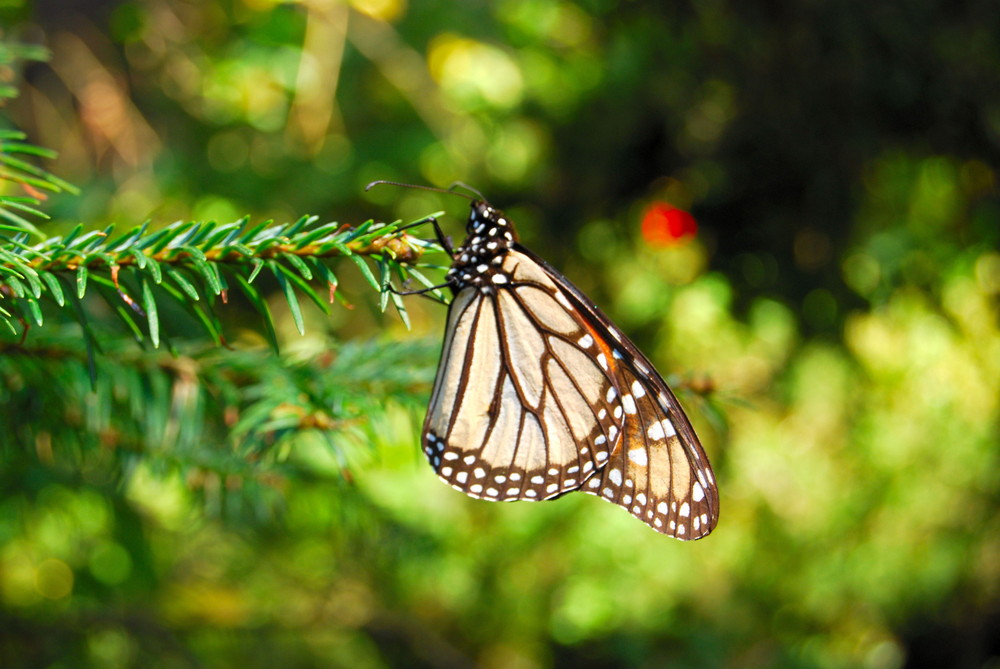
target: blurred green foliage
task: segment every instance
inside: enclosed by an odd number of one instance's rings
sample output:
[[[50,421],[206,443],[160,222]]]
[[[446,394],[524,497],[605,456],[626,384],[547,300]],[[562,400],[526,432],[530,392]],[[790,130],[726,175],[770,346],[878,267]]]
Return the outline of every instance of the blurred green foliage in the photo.
[[[681,393],[719,474],[723,513],[716,533],[692,545],[666,541],[609,505],[576,494],[549,504],[493,505],[465,498],[437,482],[417,450],[417,435],[445,310],[427,300],[408,300],[413,333],[380,313],[356,271],[339,288],[356,309],[302,310],[304,338],[277,283],[264,290],[284,357],[271,356],[250,304],[234,304],[224,322],[235,351],[210,351],[200,329],[170,320],[180,357],[139,349],[115,328],[100,329],[99,384],[90,390],[79,331],[69,320],[5,339],[0,368],[6,420],[33,420],[30,440],[15,424],[0,426],[0,667],[661,667],[1000,667],[1000,211],[996,167],[1000,162],[1000,10],[994,2],[782,3],[505,0],[491,3],[434,3],[398,0],[144,0],[0,2],[5,39],[46,45],[52,59],[1,73],[21,94],[4,110],[29,141],[59,151],[44,167],[81,188],[44,201],[46,235],[152,220],[295,220],[306,213],[348,222],[378,217],[412,220],[444,208],[449,232],[460,236],[463,203],[422,191],[362,188],[371,179],[472,183],[517,221],[523,238],[595,298],[681,388],[716,390]],[[665,247],[639,233],[643,210],[661,200],[695,214],[697,238]],[[242,426],[256,416],[277,429],[327,409],[348,424],[280,432],[280,440],[241,450]],[[136,450],[117,440],[48,439],[78,425],[110,426],[143,435]],[[94,322],[113,321],[111,310],[90,305]]]

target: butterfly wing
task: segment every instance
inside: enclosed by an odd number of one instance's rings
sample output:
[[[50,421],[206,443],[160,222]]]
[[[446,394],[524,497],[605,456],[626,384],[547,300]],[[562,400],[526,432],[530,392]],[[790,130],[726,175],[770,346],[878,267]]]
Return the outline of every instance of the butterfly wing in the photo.
[[[511,251],[504,256],[494,283],[486,290],[472,286],[460,288],[450,306],[444,344],[423,433],[424,452],[441,479],[472,497],[503,501],[548,499],[578,488],[604,466],[620,443],[625,422],[620,397],[607,370],[609,352],[600,352],[588,320],[573,308],[565,289],[556,284],[536,259],[520,251]]]
[[[607,359],[624,420],[624,436],[599,474],[589,479],[581,489],[622,507],[657,531],[684,540],[701,538],[711,532],[718,522],[719,498],[712,469],[695,433],[675,396],[648,360],[622,332],[567,279],[541,259],[532,258],[567,297],[576,312],[581,313],[596,341],[608,350]]]
[[[545,500],[580,488],[623,507],[657,531],[682,539],[697,539],[712,531],[718,520],[718,495],[711,467],[679,403],[651,364],[594,304],[557,271],[517,243],[512,224],[501,213],[482,201],[474,201],[467,228],[469,236],[456,253],[447,277],[456,295],[450,306],[442,356],[423,432],[423,448],[441,479],[470,496],[493,500]]]
[[[629,365],[619,365],[618,370],[624,388],[625,438],[601,472],[587,482],[584,491],[598,496],[622,507],[657,531],[684,540],[701,538],[713,530],[718,520],[718,495],[713,473],[688,421],[671,392],[647,376],[636,376]]]

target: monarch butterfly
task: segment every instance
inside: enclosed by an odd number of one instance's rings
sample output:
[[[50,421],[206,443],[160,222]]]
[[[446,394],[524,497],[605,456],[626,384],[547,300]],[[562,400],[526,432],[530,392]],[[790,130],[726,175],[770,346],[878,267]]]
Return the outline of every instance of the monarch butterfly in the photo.
[[[548,500],[578,489],[619,505],[658,532],[686,541],[707,536],[717,524],[719,501],[714,474],[692,426],[666,383],[636,346],[567,278],[519,243],[512,221],[484,200],[448,190],[472,200],[466,240],[454,251],[433,220],[439,241],[453,259],[444,284],[453,292],[438,370],[422,432],[422,449],[441,480],[472,497],[493,501]]]

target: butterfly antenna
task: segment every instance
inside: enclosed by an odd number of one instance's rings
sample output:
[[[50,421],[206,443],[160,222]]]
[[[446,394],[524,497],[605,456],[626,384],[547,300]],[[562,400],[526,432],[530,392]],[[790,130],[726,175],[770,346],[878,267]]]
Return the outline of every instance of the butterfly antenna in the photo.
[[[444,189],[435,187],[397,182],[385,180],[377,180],[368,184],[365,188],[366,192],[376,185],[388,185],[406,188],[410,188],[455,195],[474,201],[475,198],[465,193],[454,190],[455,185],[459,185],[478,195],[485,203],[485,199],[476,190],[457,182],[448,189]]]
[[[488,202],[479,190],[463,182],[459,181],[454,181],[449,187],[448,191],[455,192],[454,189],[458,187],[463,188],[468,191],[477,195],[479,199],[483,202]]]

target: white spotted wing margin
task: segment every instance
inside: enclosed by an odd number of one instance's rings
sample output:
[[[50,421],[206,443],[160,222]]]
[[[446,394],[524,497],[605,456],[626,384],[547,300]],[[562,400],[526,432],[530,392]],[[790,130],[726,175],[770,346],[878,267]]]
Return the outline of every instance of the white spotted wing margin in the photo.
[[[627,337],[617,329],[607,317],[559,272],[529,251],[515,247],[538,264],[584,316],[595,337],[610,348],[610,375],[624,414],[624,436],[599,473],[584,484],[582,490],[620,506],[658,532],[683,540],[700,539],[711,532],[718,522],[719,506],[718,490],[710,464],[688,419],[675,396],[649,361]]]
[[[579,488],[603,468],[620,444],[625,423],[620,398],[604,365],[595,354],[595,343],[586,319],[568,307],[567,295],[533,259],[511,248],[490,271],[503,280],[491,280],[490,291],[474,285],[460,286],[451,304],[441,358],[423,430],[423,450],[441,479],[470,496],[493,501],[536,500],[550,499]]]

